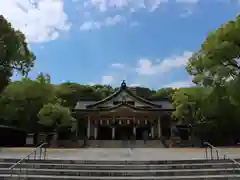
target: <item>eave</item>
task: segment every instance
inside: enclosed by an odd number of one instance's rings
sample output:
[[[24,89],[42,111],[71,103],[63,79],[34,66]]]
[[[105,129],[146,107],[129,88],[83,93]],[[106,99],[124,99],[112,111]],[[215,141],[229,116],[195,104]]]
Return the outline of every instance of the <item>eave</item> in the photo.
[[[122,92],[124,91],[128,93],[129,95],[138,100],[153,107],[156,107],[161,108],[161,105],[156,104],[143,98],[138,96],[133,93],[126,87],[127,88],[120,88],[120,89],[109,96],[101,100],[96,102],[96,103],[91,104],[85,107],[88,108],[86,109],[92,108],[98,105],[105,103],[105,102],[110,100],[118,95]]]
[[[78,109],[74,111],[83,112],[101,112],[106,111],[104,112],[115,110],[123,107],[128,108],[135,111],[146,111],[144,112],[151,111],[162,111],[160,112],[167,111],[174,111],[174,109],[165,109],[156,107],[154,108],[147,108],[135,107],[131,105],[122,103],[117,105],[116,105],[112,107],[102,108],[94,108],[82,109]]]

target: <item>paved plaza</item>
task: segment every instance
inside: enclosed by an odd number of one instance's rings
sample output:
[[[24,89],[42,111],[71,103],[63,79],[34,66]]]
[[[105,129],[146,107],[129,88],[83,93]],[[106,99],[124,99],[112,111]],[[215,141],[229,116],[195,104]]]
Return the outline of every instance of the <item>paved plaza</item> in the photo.
[[[178,160],[201,159],[205,159],[205,149],[185,148],[138,148],[134,149],[122,148],[115,149],[113,148],[109,149],[105,148],[89,148],[85,149],[48,149],[47,158],[50,159],[74,160]],[[2,148],[0,154],[0,158],[22,158],[30,153],[34,149],[28,148]],[[221,158],[226,152],[230,158],[240,159],[240,148],[221,148],[220,152]]]

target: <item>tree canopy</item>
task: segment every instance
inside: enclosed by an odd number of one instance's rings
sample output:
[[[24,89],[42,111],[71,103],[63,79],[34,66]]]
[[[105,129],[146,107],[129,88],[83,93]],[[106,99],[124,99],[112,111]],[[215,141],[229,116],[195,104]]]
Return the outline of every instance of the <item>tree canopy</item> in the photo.
[[[213,138],[215,143],[220,143],[236,141],[240,138],[240,134],[238,130],[240,127],[239,114],[240,110],[239,106],[240,100],[240,96],[238,92],[238,88],[240,84],[240,66],[239,62],[240,52],[240,39],[238,33],[240,30],[240,14],[233,20],[231,20],[208,34],[205,40],[202,44],[200,48],[189,60],[186,68],[188,73],[194,78],[192,81],[201,86],[202,90],[194,93],[194,96],[189,95],[183,96],[184,93],[180,93],[174,95],[174,103],[176,106],[175,116],[179,118],[183,117],[183,113],[186,108],[186,104],[193,102],[197,108],[193,111],[195,114],[191,114],[192,118],[203,122],[201,128],[208,131],[208,136],[204,138]],[[195,88],[189,88],[193,90]]]
[[[235,20],[232,20],[222,25],[214,31],[209,33],[205,40],[202,44],[200,50],[193,55],[189,60],[187,67],[187,71],[194,76],[194,82],[206,85],[224,84],[229,81],[235,79],[239,79],[240,66],[239,62],[240,52],[240,39],[238,34],[240,30],[240,15],[238,15]]]
[[[26,41],[24,34],[19,31],[14,29],[10,23],[1,15],[0,16],[0,69],[0,92],[4,89],[9,82],[13,72],[17,71],[25,75],[30,71],[34,64],[35,56],[30,50]]]
[[[37,114],[44,104],[57,101],[57,98],[55,94],[55,91],[52,84],[50,84],[43,74],[40,74],[35,81],[28,78],[23,78],[22,80],[13,82],[8,85],[5,90],[2,94],[0,105],[0,113],[2,117],[5,121],[3,122],[7,125],[12,125],[21,126],[21,128],[32,129],[33,125],[37,122],[36,116]]]
[[[45,104],[40,110],[38,114],[39,122],[42,125],[53,130],[58,131],[64,128],[70,128],[73,130],[77,129],[76,128],[76,119],[72,117],[70,109],[66,107],[64,107],[57,103],[55,104],[47,103],[49,104]]]

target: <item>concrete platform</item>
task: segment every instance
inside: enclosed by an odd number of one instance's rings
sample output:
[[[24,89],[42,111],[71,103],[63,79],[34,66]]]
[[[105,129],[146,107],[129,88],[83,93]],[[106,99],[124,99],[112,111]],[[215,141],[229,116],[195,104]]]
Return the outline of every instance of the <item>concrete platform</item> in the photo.
[[[134,149],[122,148],[118,148],[114,149],[114,148],[109,149],[105,148],[88,148],[84,149],[47,149],[47,159],[51,159],[74,160],[144,160],[186,160],[201,159],[205,159],[205,150],[197,148],[162,148],[156,149],[158,148],[138,148]],[[34,149],[31,148],[1,148],[0,157],[2,159],[13,159],[11,158],[21,159]],[[221,148],[220,156],[222,157],[226,152],[230,158],[240,159],[240,148]]]

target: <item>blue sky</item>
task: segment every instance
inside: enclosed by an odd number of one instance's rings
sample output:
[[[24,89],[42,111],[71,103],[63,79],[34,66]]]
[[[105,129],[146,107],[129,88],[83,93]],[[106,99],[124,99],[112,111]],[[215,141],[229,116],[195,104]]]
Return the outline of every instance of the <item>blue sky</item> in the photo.
[[[39,72],[50,73],[53,83],[60,83],[66,81],[70,81],[85,84],[110,84],[117,87],[124,78],[130,86],[139,85],[156,89],[163,87],[179,87],[191,85],[191,79],[185,71],[185,64],[192,53],[198,50],[201,44],[208,33],[229,20],[235,18],[240,8],[240,3],[236,0],[118,0],[6,0],[0,1],[0,13],[4,15],[8,20],[12,22],[13,26],[21,30],[25,33],[31,48],[37,57],[35,66],[29,76],[35,78]],[[17,75],[12,78],[17,79]]]

